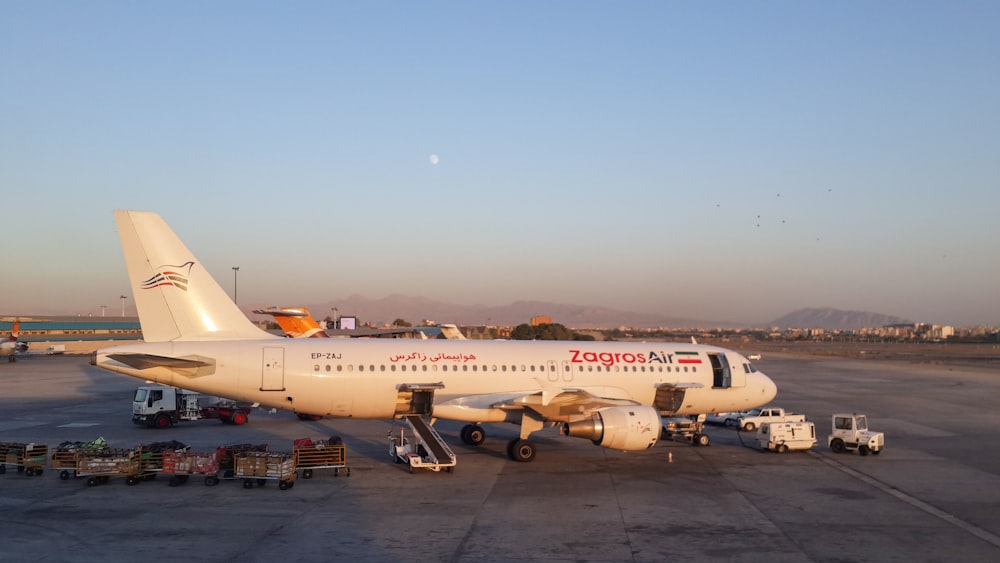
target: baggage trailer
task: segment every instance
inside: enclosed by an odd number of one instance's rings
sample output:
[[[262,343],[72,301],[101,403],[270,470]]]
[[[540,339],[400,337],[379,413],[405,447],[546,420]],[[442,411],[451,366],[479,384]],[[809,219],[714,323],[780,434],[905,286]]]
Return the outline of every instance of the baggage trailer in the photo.
[[[223,446],[210,453],[199,453],[187,451],[163,452],[163,473],[172,475],[169,481],[169,486],[177,486],[186,483],[190,476],[203,474],[205,486],[216,486],[219,482],[220,461],[225,454],[226,450]]]
[[[270,480],[277,480],[279,489],[286,490],[294,486],[296,471],[294,456],[288,453],[256,452],[244,452],[235,455],[235,467],[234,474],[236,478],[242,478],[244,488],[252,488],[255,483],[259,486],[263,486]]]
[[[151,475],[155,476],[155,472],[144,470],[140,449],[112,449],[108,451],[97,452],[89,451],[81,451],[77,453],[76,477],[87,477],[87,486],[91,487],[108,482],[111,477],[125,477],[127,485],[132,486]]]
[[[81,452],[102,452],[107,453],[112,451],[103,438],[99,438],[91,442],[62,442],[56,448],[52,450],[50,468],[54,470],[60,470],[59,476],[61,480],[67,480],[71,477],[76,477],[76,470],[78,462],[78,454]]]
[[[32,443],[0,442],[0,474],[6,473],[8,465],[15,467],[18,473],[23,473],[29,477],[42,475],[48,459],[48,446]]]
[[[293,454],[295,468],[303,470],[302,477],[306,479],[312,479],[314,469],[333,469],[335,477],[339,476],[340,469],[344,469],[347,476],[350,476],[350,469],[346,463],[346,447],[341,442],[340,438],[335,437],[329,440],[314,442],[309,438],[294,440]]]

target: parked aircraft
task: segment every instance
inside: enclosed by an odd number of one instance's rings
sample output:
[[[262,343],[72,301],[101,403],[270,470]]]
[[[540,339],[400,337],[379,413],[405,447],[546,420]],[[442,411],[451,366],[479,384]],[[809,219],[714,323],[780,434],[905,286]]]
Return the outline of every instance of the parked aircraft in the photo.
[[[19,341],[19,332],[20,326],[19,319],[15,319],[12,325],[10,334],[0,342],[0,357],[6,356],[9,362],[16,362],[17,356],[27,352],[28,346],[26,342]]]
[[[315,320],[308,309],[304,307],[285,308],[271,307],[272,308],[254,310],[253,313],[271,315],[287,336],[294,338],[329,338],[328,334]]]
[[[532,433],[558,424],[565,435],[585,438],[600,446],[624,451],[648,449],[660,438],[660,415],[685,415],[741,410],[769,403],[777,393],[776,385],[739,353],[718,347],[686,343],[469,340],[396,340],[309,338],[288,339],[266,333],[252,324],[158,214],[139,211],[115,211],[115,215],[145,342],[97,350],[90,361],[96,366],[141,379],[276,408],[315,415],[379,419],[416,415],[467,422],[460,435],[465,443],[478,446],[486,438],[481,424],[505,422],[520,425],[520,435],[507,445],[510,459],[529,462],[537,455]]]

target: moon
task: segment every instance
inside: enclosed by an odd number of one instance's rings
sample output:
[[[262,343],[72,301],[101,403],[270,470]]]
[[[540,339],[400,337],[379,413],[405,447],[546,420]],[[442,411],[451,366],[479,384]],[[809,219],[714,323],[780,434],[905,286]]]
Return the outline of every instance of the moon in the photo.
[[[429,161],[432,165],[436,165],[438,164],[440,159],[439,159],[438,155],[432,153],[429,157]]]

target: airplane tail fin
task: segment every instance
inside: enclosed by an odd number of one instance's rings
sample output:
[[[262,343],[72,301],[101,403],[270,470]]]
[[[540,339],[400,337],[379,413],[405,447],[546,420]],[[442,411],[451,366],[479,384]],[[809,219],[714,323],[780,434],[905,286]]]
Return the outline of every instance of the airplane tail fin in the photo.
[[[466,338],[458,328],[455,324],[441,324],[440,327],[442,335],[447,339],[454,339],[465,340]]]
[[[254,326],[158,214],[144,211],[115,210],[115,215],[144,339],[149,342],[278,338]]]
[[[255,313],[271,315],[275,321],[288,336],[295,338],[329,338],[328,334],[313,317],[308,309],[303,307],[296,308],[272,308],[252,311]]]
[[[12,325],[11,329],[11,333],[8,339],[12,341],[17,341],[19,337],[19,330],[20,326],[19,319],[15,319]]]

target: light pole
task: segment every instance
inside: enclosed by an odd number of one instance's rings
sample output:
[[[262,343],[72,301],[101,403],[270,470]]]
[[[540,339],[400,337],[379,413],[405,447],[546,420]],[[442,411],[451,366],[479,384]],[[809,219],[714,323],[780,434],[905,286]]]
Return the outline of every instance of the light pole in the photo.
[[[125,316],[125,302],[127,298],[125,295],[120,295],[121,302],[122,306],[121,313],[122,318],[126,317]]]
[[[238,305],[237,280],[237,274],[240,268],[239,266],[233,266],[232,268],[234,272],[234,303]]]
[[[105,305],[101,305],[100,307],[102,311],[102,318],[105,317],[105,313],[107,306]]]

